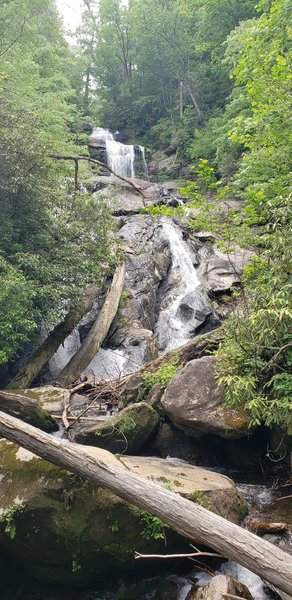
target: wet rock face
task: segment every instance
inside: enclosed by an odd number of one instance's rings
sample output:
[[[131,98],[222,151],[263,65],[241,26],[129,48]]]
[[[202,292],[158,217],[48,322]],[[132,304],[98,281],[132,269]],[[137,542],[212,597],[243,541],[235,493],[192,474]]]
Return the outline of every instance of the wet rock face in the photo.
[[[165,553],[164,541],[145,537],[145,524],[140,512],[110,492],[87,483],[5,440],[0,440],[0,553],[8,554],[20,561],[30,575],[42,582],[79,585],[97,576],[106,576],[134,568],[133,550],[143,553]],[[85,461],[87,453],[103,461],[131,471],[156,482],[161,486],[169,486],[174,491],[238,523],[245,510],[245,504],[234,483],[226,477],[196,467],[192,467],[181,461],[165,461],[160,459],[141,457],[116,457],[99,448],[82,447]],[[166,534],[169,551],[186,551],[188,544],[168,528]]]
[[[104,346],[91,363],[88,368],[93,370],[96,376],[96,380],[119,377],[121,373],[131,373],[141,366],[157,357],[158,351],[156,339],[154,334],[159,288],[167,274],[171,260],[169,251],[161,232],[161,227],[158,221],[147,216],[138,215],[127,218],[118,233],[126,253],[126,272],[124,286],[119,309]]]
[[[207,356],[189,362],[174,378],[168,385],[161,401],[164,410],[175,426],[181,429],[188,435],[197,437],[204,434],[212,434],[229,439],[236,439],[247,436],[248,430],[248,424],[245,416],[234,409],[229,409],[224,406],[223,390],[218,387],[215,378],[216,358]]]
[[[159,221],[142,215],[138,215],[128,219],[124,226],[120,230],[118,236],[123,240],[125,249],[127,253],[127,260],[125,282],[125,291],[128,295],[127,305],[123,313],[124,317],[129,317],[131,323],[139,321],[144,328],[153,330],[155,325],[155,312],[158,288],[161,283],[166,277],[171,261],[171,256],[164,237]]]

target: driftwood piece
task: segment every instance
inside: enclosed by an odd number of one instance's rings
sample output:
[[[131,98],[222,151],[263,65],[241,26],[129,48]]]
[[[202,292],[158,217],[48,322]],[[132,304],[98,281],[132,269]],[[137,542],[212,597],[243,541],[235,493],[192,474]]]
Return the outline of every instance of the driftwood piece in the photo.
[[[114,318],[117,312],[123,287],[125,272],[125,262],[116,269],[111,286],[101,310],[98,315],[96,320],[89,333],[76,353],[62,371],[58,377],[58,382],[65,387],[69,386],[78,379],[81,374],[86,368],[94,356],[101,346],[108,332]]]
[[[159,517],[181,535],[210,547],[227,558],[237,562],[288,594],[292,592],[292,557],[279,548],[200,506],[136,474],[116,466],[112,463],[108,464],[86,453],[75,444],[65,443],[38,430],[0,411],[0,435],[55,464],[102,487],[107,488],[125,500]]]
[[[81,299],[69,311],[62,323],[58,324],[49,335],[42,345],[38,348],[9,384],[6,389],[24,389],[30,386],[43,368],[66,338],[73,330],[84,315],[88,313],[92,308],[97,297],[99,290],[97,286],[92,285],[86,289]]]
[[[287,523],[279,522],[252,521],[248,526],[249,530],[255,533],[260,536],[267,534],[284,534],[289,531],[289,527]]]

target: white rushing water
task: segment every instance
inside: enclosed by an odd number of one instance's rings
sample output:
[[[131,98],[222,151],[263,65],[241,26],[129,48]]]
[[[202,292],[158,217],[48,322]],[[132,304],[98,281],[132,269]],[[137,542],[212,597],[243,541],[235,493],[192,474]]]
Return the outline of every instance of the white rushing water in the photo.
[[[139,149],[141,153],[143,169],[144,171],[145,177],[147,180],[149,179],[148,168],[145,153],[145,149],[143,146],[139,145]]]
[[[91,140],[97,140],[105,143],[107,156],[107,161],[110,168],[118,175],[133,178],[135,177],[135,171],[134,167],[135,159],[135,149],[133,145],[125,145],[115,140],[114,135],[109,130],[98,127],[93,129]],[[144,156],[145,161],[145,154],[142,153],[142,157]]]
[[[168,240],[172,258],[172,264],[169,279],[171,285],[170,290],[166,292],[160,313],[158,319],[156,329],[160,349],[166,352],[183,344],[195,334],[195,329],[201,324],[200,313],[208,311],[208,299],[207,295],[201,287],[194,264],[194,256],[188,245],[183,239],[183,234],[179,227],[175,225],[171,219],[167,218],[162,218],[162,224],[166,239]]]

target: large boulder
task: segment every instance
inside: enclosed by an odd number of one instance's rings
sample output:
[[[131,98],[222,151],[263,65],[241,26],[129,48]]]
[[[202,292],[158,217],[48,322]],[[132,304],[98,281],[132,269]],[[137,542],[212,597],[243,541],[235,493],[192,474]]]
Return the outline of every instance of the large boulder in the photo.
[[[140,475],[156,482],[170,490],[175,492],[190,500],[227,519],[234,523],[239,524],[247,511],[247,506],[243,497],[236,487],[233,481],[229,478],[213,471],[190,465],[185,461],[177,459],[169,459],[165,460],[153,457],[143,457],[123,456],[121,459],[124,465],[132,471]]]
[[[198,270],[198,274],[207,291],[217,295],[228,291],[233,287],[240,284],[243,270],[247,265],[250,259],[253,255],[250,251],[238,248],[231,252],[225,254],[214,248],[203,248],[199,253],[200,259],[200,265]]]
[[[55,416],[59,416],[62,412],[64,408],[64,401],[67,390],[63,388],[55,387],[51,385],[47,385],[39,387],[26,389],[18,391],[20,394],[28,399],[31,399],[35,404],[39,404],[44,411],[46,411]],[[71,396],[70,403],[75,409],[75,398],[77,402],[82,399],[82,396],[75,394]]]
[[[83,425],[77,426],[72,434],[72,438],[79,443],[99,447],[114,453],[123,453],[132,454],[137,452],[142,448],[158,427],[160,420],[158,413],[148,404],[144,402],[129,406],[121,411],[116,415],[94,425],[86,426]]]
[[[133,507],[110,492],[88,483],[5,440],[0,440],[0,552],[19,560],[32,576],[43,582],[55,582],[63,584],[81,584],[99,575],[106,576],[134,568],[134,550],[143,553],[161,553],[165,552],[164,539],[158,539],[145,519],[145,513]],[[232,481],[224,476],[185,464],[181,461],[168,461],[152,458],[116,457],[105,451],[97,448],[81,447],[84,453],[89,453],[105,462],[130,470],[209,508],[238,523],[245,510],[245,502]],[[163,531],[167,538],[168,551],[187,550],[186,542],[168,528]]]
[[[175,426],[181,429],[188,435],[197,437],[204,434],[214,434],[223,438],[236,439],[246,436],[248,432],[248,423],[245,415],[236,408],[232,409],[228,408],[224,405],[224,396],[223,389],[218,386],[215,379],[216,357],[206,356],[201,358],[190,361],[174,378],[168,385],[161,401],[164,410]]]
[[[128,181],[124,181],[116,177],[100,177],[96,179],[93,196],[98,199],[99,198],[106,201],[109,209],[113,215],[129,215],[139,213],[143,208],[151,206],[157,203],[160,197],[160,191],[157,185],[141,179],[128,179]],[[90,186],[94,186],[93,181]]]
[[[233,578],[223,575],[216,575],[206,587],[200,588],[196,591],[192,591],[187,597],[187,600],[225,600],[225,598],[241,598],[247,600],[254,600],[246,586]]]

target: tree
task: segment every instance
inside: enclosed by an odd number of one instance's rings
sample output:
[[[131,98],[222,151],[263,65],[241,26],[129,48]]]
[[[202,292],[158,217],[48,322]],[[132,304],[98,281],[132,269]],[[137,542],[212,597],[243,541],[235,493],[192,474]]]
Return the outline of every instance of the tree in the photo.
[[[0,363],[14,357],[33,333],[52,326],[64,315],[71,301],[80,296],[83,288],[92,282],[99,283],[111,260],[108,233],[109,223],[106,208],[89,197],[76,194],[66,185],[64,177],[71,175],[71,169],[48,159],[48,155],[54,151],[69,150],[74,147],[70,129],[78,113],[72,102],[74,91],[70,86],[70,70],[67,74],[70,54],[63,36],[54,3],[50,0],[42,1],[22,2],[18,13],[14,11],[15,3],[3,3],[0,8],[0,21],[5,23],[0,44],[5,51],[1,65],[0,88],[1,121],[0,128],[0,202],[1,214],[0,235],[1,269],[2,273],[0,299],[2,309],[0,318],[1,346]],[[7,303],[7,292],[11,295],[11,304]]]
[[[221,218],[215,219],[216,202],[213,203],[211,214],[206,211],[206,189],[194,191],[194,186],[189,189],[190,195],[201,208],[200,218],[196,217],[194,225],[217,231],[221,239],[237,244],[252,247],[256,255],[244,273],[244,291],[238,306],[225,326],[225,335],[219,351],[219,382],[225,385],[227,402],[231,405],[238,403],[246,410],[253,425],[264,424],[268,426],[279,425],[286,431],[292,424],[292,379],[291,375],[292,357],[292,314],[290,306],[291,281],[290,277],[291,213],[290,209],[291,197],[290,149],[291,129],[291,97],[289,83],[291,79],[291,57],[290,28],[291,4],[283,0],[275,0],[271,3],[261,2],[258,7],[259,17],[243,23],[228,38],[227,55],[229,63],[233,63],[233,74],[235,86],[230,105],[226,109],[227,118],[237,101],[237,109],[231,121],[229,131],[225,136],[241,148],[242,155],[236,167],[236,172],[223,193],[239,195],[244,200],[243,218],[231,210],[223,223]],[[196,174],[213,192],[217,189],[222,198],[212,169],[206,160],[202,160]]]

